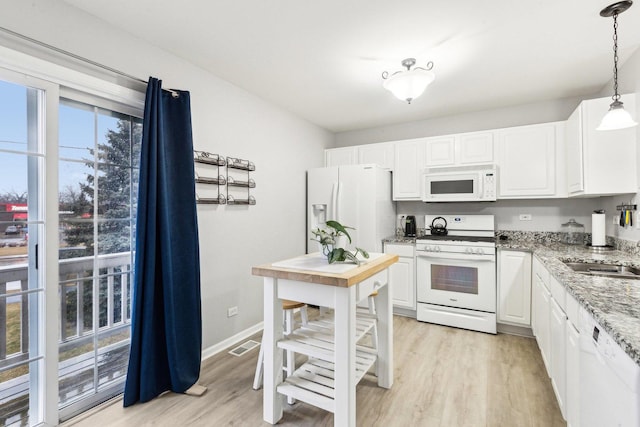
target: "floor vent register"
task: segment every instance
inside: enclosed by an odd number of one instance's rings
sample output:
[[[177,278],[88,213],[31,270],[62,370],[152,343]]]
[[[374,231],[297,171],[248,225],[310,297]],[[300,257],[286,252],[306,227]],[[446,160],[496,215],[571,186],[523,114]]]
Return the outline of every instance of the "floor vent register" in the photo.
[[[229,354],[240,357],[249,351],[259,346],[261,344],[258,342],[253,340],[249,340],[237,347],[229,351]]]

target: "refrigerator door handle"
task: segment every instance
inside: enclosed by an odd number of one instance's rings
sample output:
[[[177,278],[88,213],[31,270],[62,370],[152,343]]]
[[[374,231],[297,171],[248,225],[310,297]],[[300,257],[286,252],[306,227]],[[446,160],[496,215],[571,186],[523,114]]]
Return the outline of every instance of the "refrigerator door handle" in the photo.
[[[336,220],[337,211],[338,185],[338,183],[334,183],[332,186],[331,203],[330,218],[326,219]]]
[[[342,182],[338,182],[336,186],[337,189],[336,194],[334,207],[335,211],[335,216],[334,216],[336,221],[340,222],[340,207]]]

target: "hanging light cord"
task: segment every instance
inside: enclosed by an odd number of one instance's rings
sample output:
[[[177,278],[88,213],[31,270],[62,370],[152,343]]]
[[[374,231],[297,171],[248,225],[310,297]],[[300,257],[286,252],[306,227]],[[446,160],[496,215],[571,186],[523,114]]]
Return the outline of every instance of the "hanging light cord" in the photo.
[[[614,94],[611,98],[615,101],[619,101],[620,96],[618,93],[618,69],[617,65],[618,61],[618,37],[617,33],[618,23],[617,21],[618,13],[613,13],[614,26],[614,30],[613,37],[614,45],[613,49],[614,55],[614,65],[613,69],[614,81]]]

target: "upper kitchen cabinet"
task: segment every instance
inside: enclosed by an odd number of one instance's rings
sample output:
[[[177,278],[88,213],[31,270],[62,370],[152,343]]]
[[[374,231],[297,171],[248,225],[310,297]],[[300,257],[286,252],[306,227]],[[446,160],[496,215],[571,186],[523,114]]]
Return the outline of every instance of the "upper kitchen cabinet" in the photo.
[[[330,149],[325,150],[325,167],[341,166],[358,164],[358,151],[357,147],[353,146],[354,147],[349,147]]]
[[[497,138],[497,157],[499,184],[498,199],[550,198],[555,197],[566,197],[565,184],[564,140],[564,123],[559,122],[517,127],[498,130],[496,134]]]
[[[358,153],[358,164],[375,164],[387,170],[393,170],[394,164],[394,147],[393,143],[379,143],[373,144],[361,145],[357,147]]]
[[[566,123],[566,156],[567,186],[569,196],[595,196],[615,194],[635,193],[638,191],[637,180],[636,129],[632,128],[612,131],[597,131],[596,129],[612,101],[609,97],[583,101],[568,119]],[[631,95],[623,95],[621,99],[624,104],[625,109],[635,117],[636,113],[635,97]]]
[[[339,166],[361,164],[375,164],[385,169],[392,170],[394,165],[394,147],[393,143],[379,143],[375,144],[371,144],[341,148],[329,149],[325,150],[325,167]]]
[[[424,163],[425,137],[416,139],[400,141],[395,143],[395,151],[393,175],[393,200],[399,201],[406,200],[421,200],[422,196],[421,182],[421,178],[424,167]]]
[[[475,132],[437,137],[430,137],[425,139],[425,167],[452,166],[461,166],[468,165],[493,163],[494,159],[494,137],[493,132]]]

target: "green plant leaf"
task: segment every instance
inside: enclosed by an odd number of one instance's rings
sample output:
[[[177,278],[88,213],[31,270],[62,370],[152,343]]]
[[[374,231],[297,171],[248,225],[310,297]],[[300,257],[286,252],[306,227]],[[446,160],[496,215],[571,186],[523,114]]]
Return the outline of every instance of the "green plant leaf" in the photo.
[[[337,262],[344,261],[345,259],[345,250],[342,248],[334,248],[329,255],[328,260],[330,264]]]
[[[347,250],[344,254],[345,258],[350,260],[354,262],[358,265],[360,265],[360,262],[354,254],[348,251]]]
[[[341,232],[342,233],[348,238],[350,244],[352,242],[351,238],[349,234],[346,230],[347,228],[351,229],[355,229],[352,227],[344,226],[338,222],[332,220],[328,220],[327,222],[326,220],[326,225],[334,229],[338,232],[338,236]]]
[[[356,247],[356,256],[359,251],[361,253],[363,257],[368,259],[369,257],[369,253],[363,249],[361,248]]]

